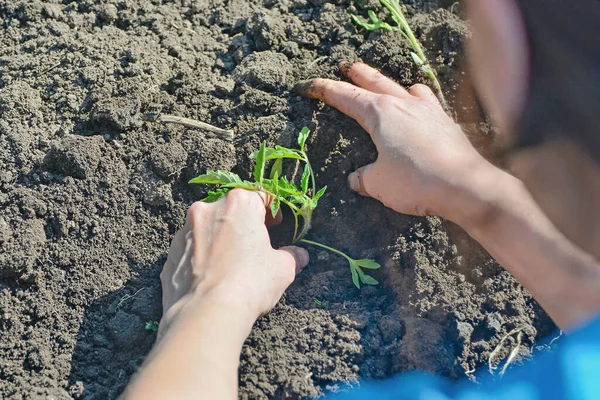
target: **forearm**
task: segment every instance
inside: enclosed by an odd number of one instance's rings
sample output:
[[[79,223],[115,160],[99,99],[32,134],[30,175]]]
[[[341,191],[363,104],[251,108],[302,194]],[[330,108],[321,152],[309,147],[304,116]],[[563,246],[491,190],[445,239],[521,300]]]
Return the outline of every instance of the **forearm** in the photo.
[[[205,398],[210,399],[237,399],[239,357],[242,346],[255,320],[249,317],[251,313],[237,307],[208,301],[190,305],[181,311],[188,315],[182,315],[155,347],[123,397],[127,399],[162,399],[166,398],[189,399]]]
[[[518,179],[490,165],[474,171],[464,192],[468,198],[461,201],[462,206],[453,215],[453,221],[462,226],[471,236],[485,247],[495,259],[525,287],[529,290],[536,299],[560,327],[567,329],[585,321],[600,311],[600,266],[597,260],[571,243],[562,233],[558,231],[534,201],[522,183]]]

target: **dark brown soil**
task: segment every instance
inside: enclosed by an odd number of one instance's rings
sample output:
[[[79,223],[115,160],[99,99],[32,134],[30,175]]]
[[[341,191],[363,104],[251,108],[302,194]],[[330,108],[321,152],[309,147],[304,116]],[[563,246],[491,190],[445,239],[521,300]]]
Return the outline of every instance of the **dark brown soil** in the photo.
[[[471,241],[459,228],[435,218],[415,218],[394,213],[373,200],[351,194],[346,185],[347,173],[375,158],[375,148],[359,125],[333,109],[298,96],[292,89],[298,81],[317,76],[340,79],[337,67],[341,61],[361,59],[408,85],[425,80],[411,63],[408,45],[398,34],[357,32],[348,16],[378,5],[375,0],[52,0],[0,1],[0,398],[116,398],[144,359],[156,336],[143,325],[161,316],[159,273],[173,233],[182,225],[187,207],[207,189],[187,186],[186,180],[207,169],[231,169],[246,176],[250,168],[249,154],[263,141],[291,146],[299,129],[306,124],[315,131],[308,144],[319,182],[330,187],[314,220],[312,237],[360,257],[376,257],[385,267],[373,274],[383,284],[356,290],[345,262],[332,254],[311,249],[312,262],[273,312],[258,322],[243,351],[240,382],[241,398],[311,398],[359,378],[384,378],[402,370],[423,369],[458,379],[484,363],[502,336],[518,325],[530,327],[522,353],[526,355],[536,339],[548,333],[552,325],[527,292]],[[461,94],[466,75],[461,71],[464,56],[460,41],[469,32],[452,1],[413,0],[408,7],[410,19],[436,66],[456,111],[478,109]],[[144,122],[142,115],[159,107],[166,113],[198,119],[235,130],[237,140],[232,145],[196,130]],[[477,112],[466,112],[460,119],[475,127]],[[477,143],[493,142],[493,134],[474,134]],[[287,236],[274,232],[274,242],[285,243]]]

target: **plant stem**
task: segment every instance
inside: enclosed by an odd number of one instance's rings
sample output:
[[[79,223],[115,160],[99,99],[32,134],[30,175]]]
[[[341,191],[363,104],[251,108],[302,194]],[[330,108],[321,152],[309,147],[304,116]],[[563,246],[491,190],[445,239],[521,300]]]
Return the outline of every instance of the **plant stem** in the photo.
[[[301,239],[300,242],[301,242],[316,246],[326,249],[339,255],[344,257],[345,258],[350,262],[354,261],[353,259],[348,256],[344,253],[340,251],[323,244],[305,239]]]
[[[301,240],[303,240],[303,238],[306,234],[310,228],[312,216],[312,210],[309,209],[306,215],[305,214],[301,214],[303,218],[303,227],[299,235],[295,237],[294,244]]]
[[[299,221],[298,220],[298,214],[295,212],[293,212],[294,218],[295,219],[294,232],[292,243],[293,244],[297,243],[297,234]]]
[[[398,0],[380,0],[382,4],[388,8],[395,20],[400,22],[401,30],[409,41],[414,50],[423,63],[423,70],[431,82],[441,104],[444,109],[448,111],[449,107],[442,90],[440,83],[423,50],[418,40],[417,40],[404,15]]]

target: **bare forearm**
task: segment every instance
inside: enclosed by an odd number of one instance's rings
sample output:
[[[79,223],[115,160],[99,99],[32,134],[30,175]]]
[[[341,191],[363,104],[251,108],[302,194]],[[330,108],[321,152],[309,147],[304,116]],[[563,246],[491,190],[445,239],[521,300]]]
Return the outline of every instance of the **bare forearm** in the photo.
[[[470,198],[464,202],[460,212],[455,213],[455,222],[462,226],[470,235],[484,246],[496,260],[527,288],[558,325],[565,329],[586,321],[600,311],[600,266],[597,260],[571,243],[563,234],[556,229],[534,201],[522,183],[517,179],[491,165],[474,172],[469,184],[474,190],[466,190]]]
[[[162,399],[166,398],[189,399],[205,398],[224,399],[237,399],[239,356],[243,343],[249,332],[254,321],[248,317],[249,313],[240,312],[240,308],[219,304],[204,303],[192,305],[182,312],[190,314],[179,319],[179,323],[171,327],[152,352],[124,396],[127,399]]]

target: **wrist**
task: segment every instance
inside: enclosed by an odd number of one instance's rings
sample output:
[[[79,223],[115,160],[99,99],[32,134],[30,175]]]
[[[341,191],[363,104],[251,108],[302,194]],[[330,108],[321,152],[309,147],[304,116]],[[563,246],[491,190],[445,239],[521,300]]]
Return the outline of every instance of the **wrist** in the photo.
[[[446,197],[446,213],[445,218],[457,224],[471,234],[484,230],[502,216],[507,196],[512,196],[523,190],[521,182],[511,175],[488,162],[482,158],[481,162],[470,166],[455,181],[452,190],[454,194]]]
[[[218,320],[227,320],[226,322],[230,328],[242,333],[245,338],[249,333],[253,325],[259,316],[250,303],[241,300],[235,297],[235,293],[224,295],[212,291],[204,294],[195,294],[191,301],[192,313],[199,316],[202,320],[219,317]]]
[[[159,339],[162,339],[174,331],[192,329],[209,325],[216,330],[222,329],[227,330],[228,337],[237,341],[241,345],[249,333],[257,317],[249,305],[234,299],[230,296],[218,296],[212,293],[199,293],[197,291],[183,298],[164,315],[159,326]]]

